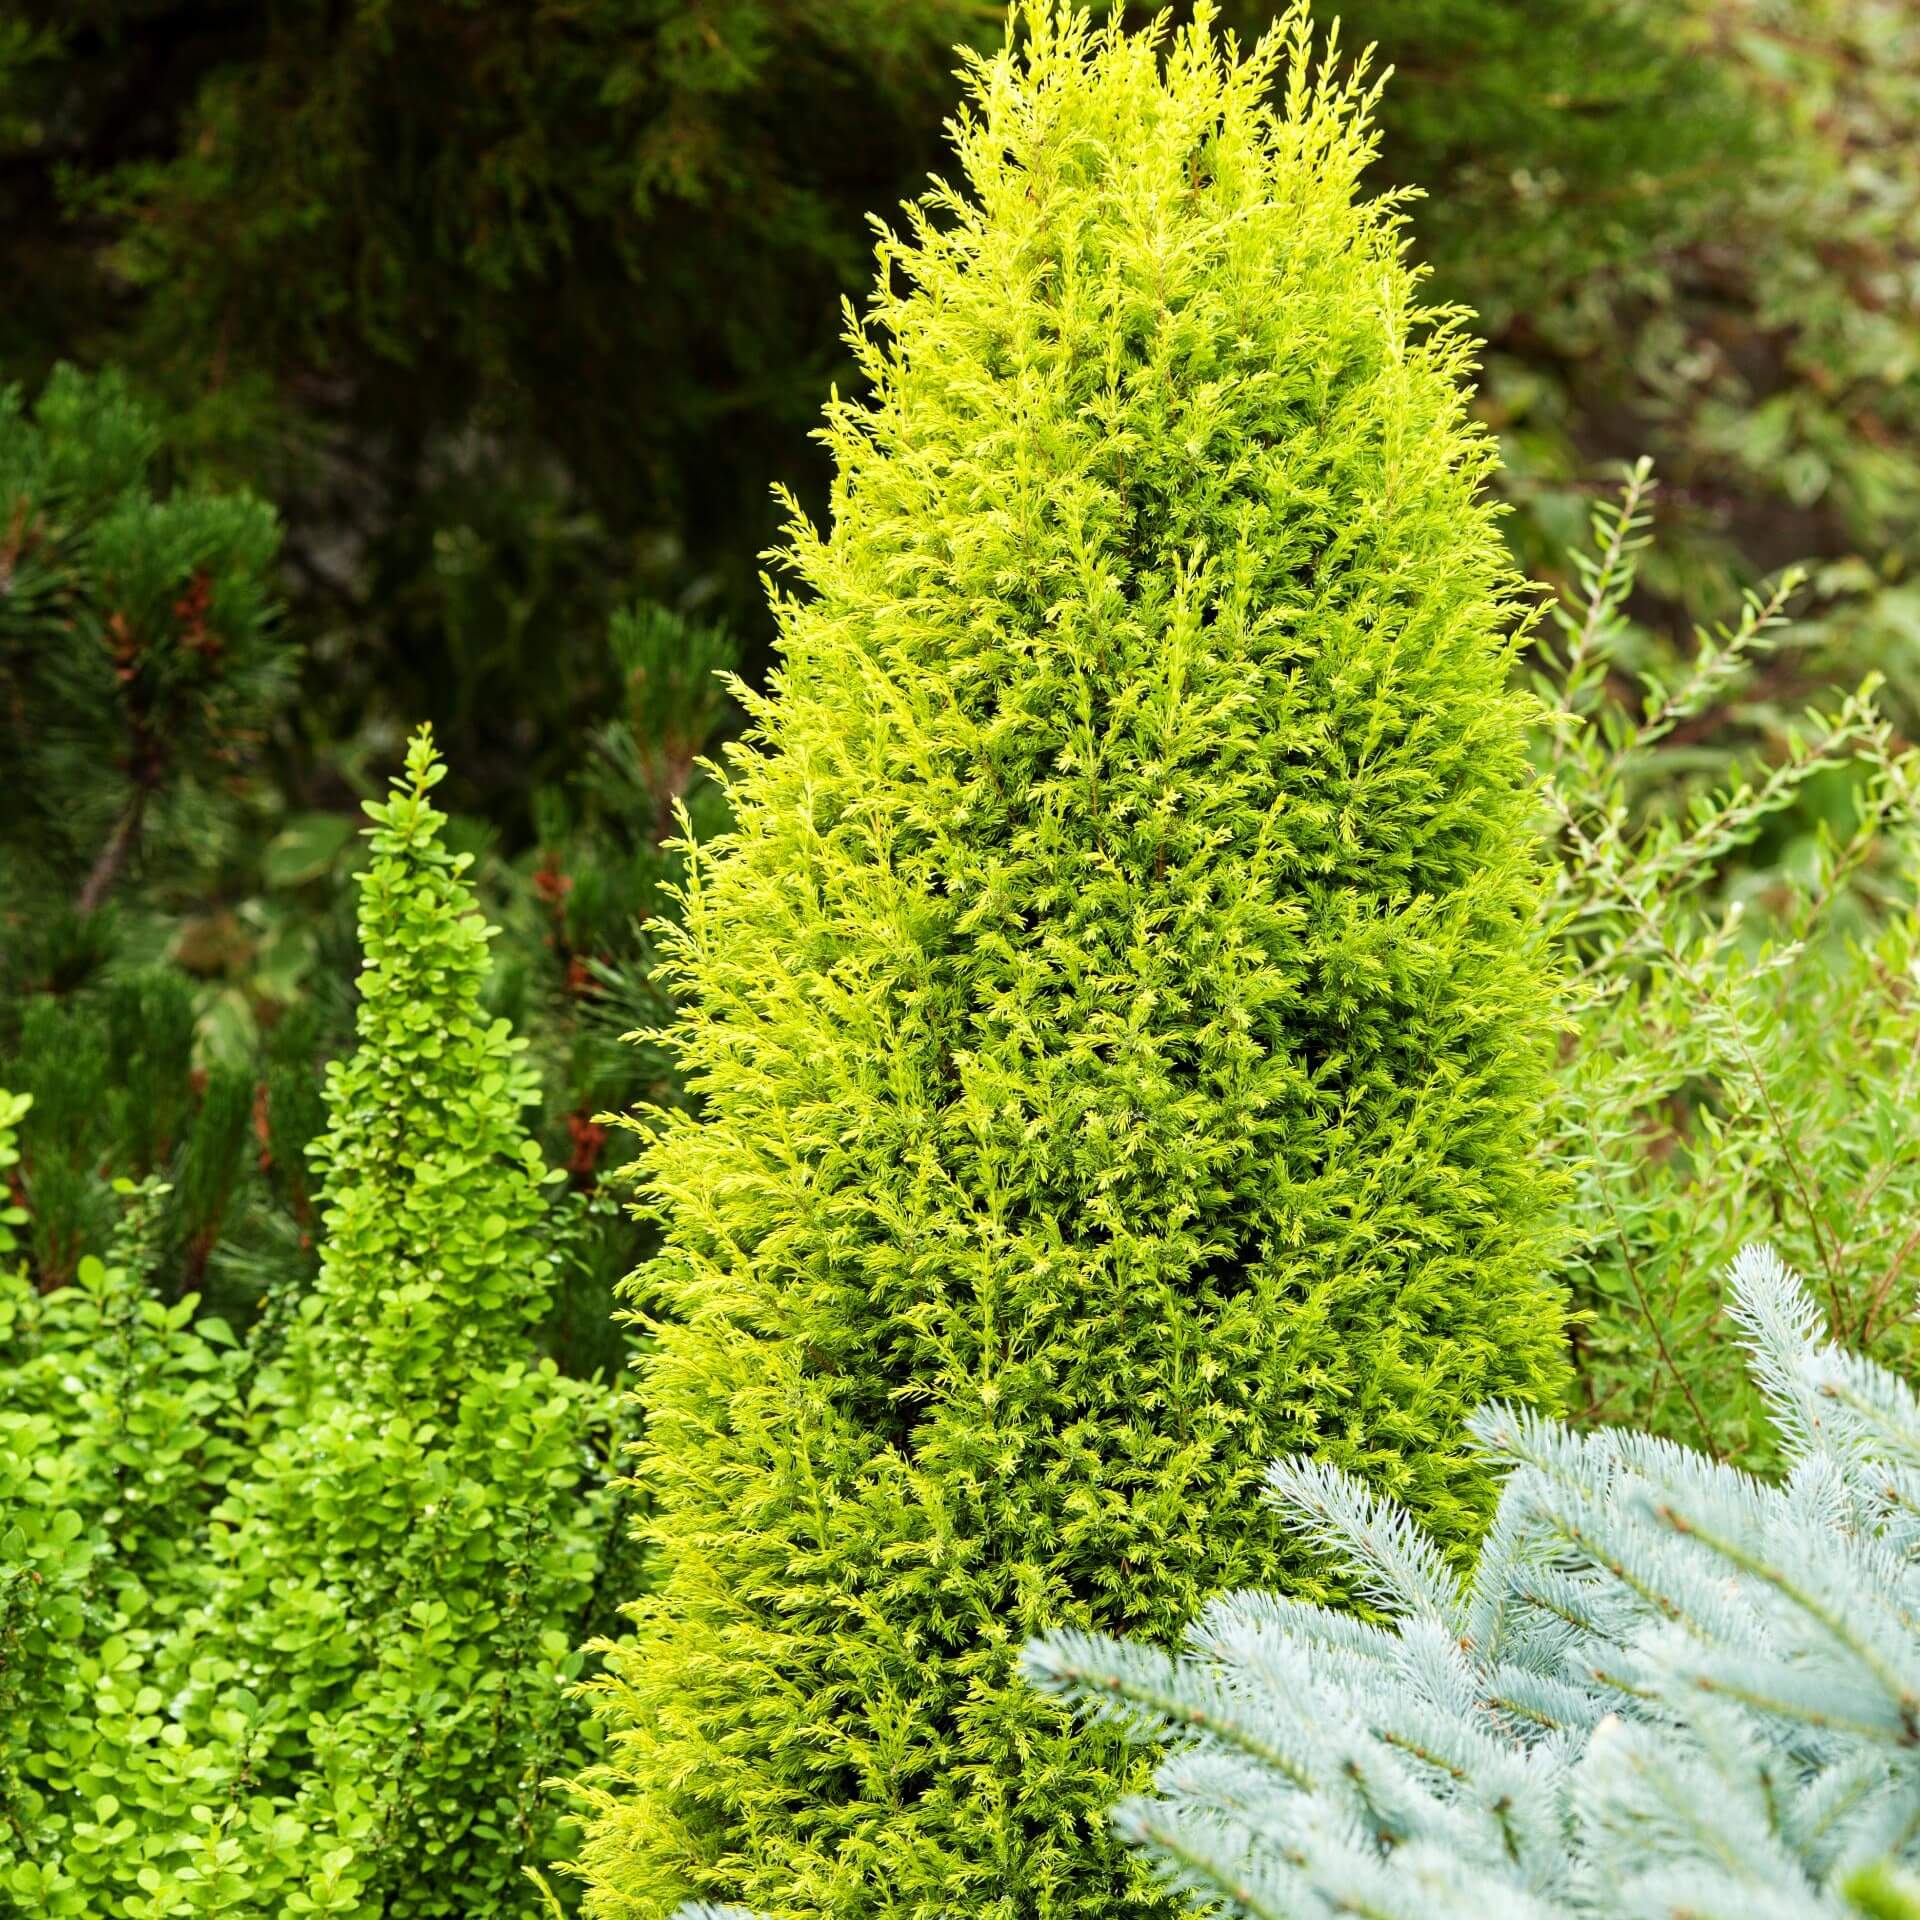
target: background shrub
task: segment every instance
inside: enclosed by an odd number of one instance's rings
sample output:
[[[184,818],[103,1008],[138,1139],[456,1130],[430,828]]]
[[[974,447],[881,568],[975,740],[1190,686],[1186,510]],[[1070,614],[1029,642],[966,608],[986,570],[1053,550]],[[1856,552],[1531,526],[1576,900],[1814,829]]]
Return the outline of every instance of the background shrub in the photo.
[[[280,539],[273,511],[249,493],[155,486],[159,433],[116,374],[91,380],[65,365],[56,370],[27,418],[17,389],[0,392],[0,494],[8,516],[0,537],[0,689],[11,723],[0,735],[0,777],[11,796],[4,824],[7,903],[37,884],[84,916],[101,908],[152,847],[165,848],[172,868],[148,877],[177,887],[216,867],[230,832],[235,776],[291,681],[295,660],[276,630],[270,571]]]
[[[765,482],[789,475],[813,510],[829,477],[806,433],[825,382],[849,377],[832,312],[864,275],[862,218],[922,180],[955,97],[954,44],[995,45],[1005,9],[976,0],[724,0],[692,18],[652,0],[599,0],[503,17],[470,1],[392,0],[339,15],[295,3],[239,14],[205,0],[21,0],[0,50],[0,222],[20,297],[0,320],[0,365],[36,384],[58,359],[124,366],[192,457],[269,494],[288,517],[292,617],[309,659],[301,728],[279,742],[298,806],[340,808],[370,733],[391,753],[415,714],[435,712],[459,770],[457,793],[525,845],[532,786],[563,776],[573,732],[605,711],[611,683],[598,638],[631,594],[733,619],[757,679],[773,635],[756,593],[755,556],[776,530]],[[1758,571],[1816,558],[1875,608],[1850,639],[1895,660],[1911,650],[1915,186],[1916,29],[1902,0],[1560,0],[1348,0],[1345,33],[1395,67],[1394,104],[1368,184],[1428,195],[1417,246],[1491,341],[1480,409],[1500,433],[1517,545],[1529,569],[1549,570],[1580,529],[1598,463],[1653,448],[1673,480],[1660,591],[1675,637]],[[1233,0],[1226,18],[1249,39],[1270,22],[1266,0]]]
[[[253,496],[177,482],[155,418],[118,376],[85,377],[63,367],[30,408],[10,392],[0,407],[0,642],[0,779],[18,800],[0,824],[0,1079],[28,1097],[15,1173],[35,1284],[58,1289],[119,1231],[118,1183],[153,1181],[146,1279],[170,1301],[199,1293],[239,1332],[288,1308],[314,1284],[318,1222],[307,1148],[322,1125],[322,1066],[352,1043],[354,926],[349,897],[365,853],[348,814],[295,808],[267,774],[264,748],[291,710],[296,656],[285,636],[271,563],[279,542],[274,516]],[[653,973],[654,924],[679,857],[666,847],[679,801],[710,826],[714,795],[695,762],[732,713],[717,671],[733,658],[726,633],[644,602],[616,614],[604,643],[620,695],[568,776],[532,790],[537,845],[509,855],[478,820],[450,825],[504,931],[500,961],[481,985],[489,1008],[530,1037],[538,1064],[541,1144],[567,1167],[572,1193],[544,1341],[573,1373],[617,1369],[624,1346],[609,1313],[613,1285],[647,1243],[601,1189],[605,1109],[677,1097],[667,1061],[620,1038],[661,1019],[667,1000]]]
[[[0,45],[0,200],[24,297],[0,322],[0,365],[37,382],[58,356],[128,365],[196,458],[267,489],[289,512],[301,628],[316,643],[306,728],[286,745],[303,774],[328,738],[436,714],[465,796],[486,795],[523,840],[532,787],[565,777],[575,732],[602,717],[615,689],[600,637],[629,594],[755,613],[753,557],[777,529],[767,481],[792,466],[837,360],[836,307],[864,269],[864,215],[925,175],[952,92],[953,43],[997,36],[1003,9],[974,0],[724,0],[696,14],[658,0],[604,0],[503,11],[473,0],[235,11],[200,0],[22,0]]]
[[[1556,1111],[1555,1156],[1573,1172],[1575,1409],[1581,1419],[1628,1420],[1721,1456],[1762,1462],[1773,1440],[1723,1318],[1725,1265],[1753,1235],[1772,1235],[1809,1276],[1836,1338],[1902,1365],[1909,1365],[1920,1163],[1911,1123],[1920,1050],[1913,873],[1920,814],[1920,764],[1884,709],[1874,675],[1832,704],[1806,709],[1767,686],[1782,662],[1818,643],[1818,633],[1787,615],[1806,590],[1792,573],[1750,597],[1737,620],[1699,632],[1688,660],[1674,669],[1630,608],[1647,534],[1650,475],[1639,467],[1618,502],[1598,509],[1593,543],[1539,653],[1538,687],[1556,717],[1542,744],[1552,825],[1561,857],[1556,913],[1574,1024]]]

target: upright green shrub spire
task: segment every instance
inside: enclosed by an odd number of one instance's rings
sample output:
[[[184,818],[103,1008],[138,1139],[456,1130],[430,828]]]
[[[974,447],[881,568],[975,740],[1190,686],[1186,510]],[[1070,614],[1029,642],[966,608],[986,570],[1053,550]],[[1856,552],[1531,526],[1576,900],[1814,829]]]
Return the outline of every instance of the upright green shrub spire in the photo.
[[[608,1395],[542,1359],[533,1329],[548,1303],[554,1258],[540,1190],[549,1177],[521,1119],[526,1089],[507,1024],[484,1013],[488,934],[429,794],[444,772],[423,729],[389,798],[369,806],[371,859],[361,881],[358,1050],[328,1075],[327,1128],[316,1145],[325,1243],[317,1287],[299,1303],[277,1356],[248,1375],[245,1408],[230,1408],[233,1372],[186,1323],[193,1307],[146,1300],[140,1277],[88,1263],[32,1317],[75,1330],[70,1365],[45,1332],[0,1381],[23,1411],[0,1422],[0,1666],[17,1645],[48,1668],[20,1693],[31,1736],[24,1770],[0,1740],[0,1887],[22,1915],[154,1920],[207,1912],[236,1920],[473,1920],[532,1907],[525,1870],[564,1848],[547,1776],[579,1761],[566,1694],[581,1620],[593,1608],[610,1502],[595,1466],[610,1438]],[[37,1451],[58,1476],[12,1471]],[[49,1516],[36,1478],[71,1511]],[[187,1532],[203,1496],[211,1525]],[[129,1468],[156,1491],[121,1489]]]
[[[423,728],[386,803],[368,804],[372,861],[361,882],[358,1050],[328,1073],[328,1129],[316,1144],[326,1242],[318,1283],[288,1341],[282,1416],[217,1512],[214,1595],[196,1631],[186,1717],[207,1768],[246,1811],[199,1838],[207,1872],[230,1877],[221,1910],[236,1916],[317,1910],[361,1920],[427,1920],[512,1910],[553,1831],[541,1781],[568,1753],[562,1686],[569,1628],[589,1602],[599,1546],[598,1502],[584,1484],[600,1408],[598,1391],[539,1360],[532,1330],[548,1303],[553,1259],[541,1230],[546,1169],[520,1118],[528,1092],[508,1023],[482,1011],[489,933],[428,795],[445,773]]]
[[[1118,1916],[1156,1901],[1107,1834],[1103,1803],[1135,1762],[1116,1744],[1093,1756],[1012,1672],[1030,1628],[1105,1622],[1168,1639],[1221,1584],[1316,1578],[1257,1494],[1272,1455],[1308,1447],[1406,1502],[1455,1549],[1476,1531],[1486,1490],[1461,1441],[1463,1415],[1491,1393],[1540,1398],[1559,1372],[1536,1140],[1549,1012],[1521,709],[1506,689],[1514,581],[1479,487],[1493,456],[1461,410],[1470,343],[1419,302],[1395,215],[1357,199],[1372,93],[1316,58],[1302,13],[1244,59],[1209,26],[1134,36],[1043,3],[1018,16],[1018,49],[974,65],[954,137],[965,188],[936,187],[879,246],[879,288],[854,341],[873,394],[827,411],[837,471],[830,536],[795,520],[786,558],[804,591],[776,596],[785,661],[729,774],[736,825],[694,863],[678,960],[687,1008],[676,1041],[704,1114],[662,1114],[642,1164],[670,1236],[636,1296],[662,1309],[642,1388],[659,1579],[599,1688],[612,1739],[580,1865],[594,1914],[657,1917],[681,1897],[745,1902],[773,1915]]]
[[[312,1356],[336,1377],[367,1372],[392,1396],[457,1388],[473,1372],[520,1353],[550,1300],[553,1259],[539,1233],[546,1167],[520,1116],[532,1092],[510,1024],[481,1010],[491,933],[463,876],[470,857],[447,852],[438,835],[445,818],[427,797],[445,771],[424,728],[409,745],[405,776],[387,801],[367,806],[373,863],[362,880],[359,1048],[328,1070],[327,1100],[333,1123],[311,1150],[327,1198],[325,1251],[314,1296]]]

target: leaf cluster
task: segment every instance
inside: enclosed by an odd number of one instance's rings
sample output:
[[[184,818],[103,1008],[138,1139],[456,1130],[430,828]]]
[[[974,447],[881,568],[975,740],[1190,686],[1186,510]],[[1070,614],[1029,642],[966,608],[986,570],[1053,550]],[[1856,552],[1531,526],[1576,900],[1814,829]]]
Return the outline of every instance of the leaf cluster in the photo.
[[[489,935],[429,794],[445,772],[422,733],[389,800],[374,805],[361,896],[359,1047],[327,1074],[325,1125],[313,1147],[323,1254],[313,1286],[241,1345],[191,1298],[169,1307],[146,1284],[155,1233],[138,1234],[119,1265],[83,1261],[74,1282],[43,1294],[22,1276],[10,1283],[4,1391],[36,1462],[9,1498],[5,1590],[39,1595],[32,1683],[43,1693],[18,1720],[0,1877],[21,1913],[140,1920],[197,1913],[450,1916],[509,1911],[526,1886],[522,1871],[561,1844],[545,1777],[579,1752],[564,1689],[608,1545],[610,1410],[600,1387],[563,1376],[537,1346],[557,1262],[547,1227],[549,1174],[520,1117],[530,1087],[519,1043],[482,1005]],[[134,1195],[133,1219],[155,1224],[164,1196],[153,1185]]]
[[[1573,1171],[1575,1349],[1582,1417],[1634,1422],[1731,1458],[1764,1459],[1771,1440],[1726,1336],[1720,1274],[1743,1243],[1764,1233],[1820,1288],[1834,1335],[1889,1360],[1909,1361],[1920,1172],[1911,1123],[1920,1059],[1914,857],[1920,822],[1920,764],[1887,717],[1872,676],[1848,696],[1802,712],[1769,696],[1767,676],[1814,637],[1785,614],[1799,583],[1791,573],[1748,600],[1736,621],[1702,631],[1675,665],[1629,611],[1648,531],[1650,478],[1644,464],[1595,516],[1594,537],[1536,655],[1536,684],[1554,719],[1543,748],[1550,819],[1561,861],[1554,917],[1567,968],[1573,1026],[1556,1117],[1556,1152]]]

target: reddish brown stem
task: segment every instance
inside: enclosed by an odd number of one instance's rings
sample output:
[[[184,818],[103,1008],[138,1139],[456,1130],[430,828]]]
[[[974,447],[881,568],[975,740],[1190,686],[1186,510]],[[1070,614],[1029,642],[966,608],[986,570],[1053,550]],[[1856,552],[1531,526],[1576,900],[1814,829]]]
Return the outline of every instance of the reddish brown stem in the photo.
[[[136,787],[97,858],[77,898],[77,911],[90,915],[101,906],[114,886],[127,859],[137,844],[143,819],[146,797],[145,787]]]

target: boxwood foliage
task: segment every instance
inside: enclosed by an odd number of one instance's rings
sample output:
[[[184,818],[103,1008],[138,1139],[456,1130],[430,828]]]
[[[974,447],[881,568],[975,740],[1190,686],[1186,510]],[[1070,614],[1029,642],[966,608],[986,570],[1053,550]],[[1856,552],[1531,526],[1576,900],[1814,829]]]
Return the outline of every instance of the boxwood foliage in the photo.
[[[1157,1906],[1107,1831],[1103,1807],[1135,1761],[1070,1740],[1059,1710],[1013,1678],[1021,1640],[1043,1622],[1172,1637],[1219,1586],[1261,1579],[1329,1589],[1257,1494],[1269,1458],[1308,1447],[1403,1502],[1454,1549],[1476,1534],[1488,1489],[1462,1443],[1463,1416],[1491,1394],[1550,1399],[1561,1365],[1538,1129],[1551,1010],[1522,706],[1507,689],[1517,589],[1481,488],[1494,456],[1462,412],[1471,347],[1450,315],[1424,309],[1394,208],[1358,198],[1374,90],[1292,14],[1250,55],[1194,24],[1133,34],[1035,0],[1004,53],[968,65],[969,103],[951,127],[960,170],[880,234],[876,294],[852,336],[870,392],[826,409],[837,473],[830,534],[794,518],[783,557],[799,590],[773,590],[785,659],[727,771],[736,823],[694,860],[677,960],[686,1007],[675,1042],[704,1112],[656,1116],[641,1166],[669,1238],[633,1292],[660,1332],[641,1375],[658,1578],[598,1683],[609,1761],[583,1781],[590,1912],[655,1917],[679,1898],[744,1901],[772,1915],[1121,1916]]]

